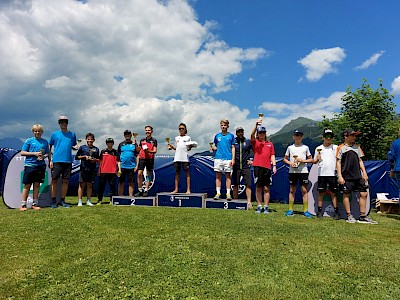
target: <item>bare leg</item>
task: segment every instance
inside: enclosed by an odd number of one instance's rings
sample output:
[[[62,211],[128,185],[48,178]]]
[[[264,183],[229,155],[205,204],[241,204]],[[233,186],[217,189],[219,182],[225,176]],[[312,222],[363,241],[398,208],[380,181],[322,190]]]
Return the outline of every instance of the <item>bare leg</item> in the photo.
[[[143,179],[143,170],[139,170],[138,173],[137,179],[138,185],[138,189],[140,190],[142,189]]]
[[[296,190],[296,185],[290,185],[289,198],[289,210],[293,211],[294,206],[294,202]]]
[[[257,186],[256,187],[256,199],[258,206],[261,206],[262,204],[262,189],[264,188]]]
[[[175,178],[175,187],[173,192],[171,193],[178,193],[179,189],[178,190],[180,178],[180,171],[176,171]]]
[[[307,212],[308,210],[308,198],[307,187],[306,185],[302,185],[301,187],[303,202],[303,208],[304,212]]]
[[[233,199],[237,199],[239,198],[238,193],[238,185],[234,185],[233,188]]]
[[[68,181],[70,180],[66,179],[63,179],[62,182],[62,193],[61,197],[65,199],[65,198],[67,194],[68,186]]]
[[[187,184],[187,189],[186,193],[189,194],[191,193],[191,183],[190,170],[188,169],[186,170],[185,171],[186,178]]]
[[[367,196],[367,192],[360,192],[359,207],[360,205],[360,216],[364,216],[368,215],[366,213],[366,204]]]
[[[134,188],[134,182],[132,181],[133,182],[129,182],[128,191],[129,196],[133,197],[131,196],[133,196]]]
[[[123,195],[124,190],[124,186],[125,182],[119,182],[118,187],[118,195],[121,196]]]
[[[350,193],[343,193],[343,204],[347,215],[351,214],[350,205],[350,201],[349,196],[350,198]]]
[[[270,196],[270,188],[269,186],[265,186],[264,189],[264,204],[265,206],[269,206]]]
[[[87,186],[87,198],[88,200],[91,199],[93,187],[93,185],[90,181],[90,184],[88,181]]]

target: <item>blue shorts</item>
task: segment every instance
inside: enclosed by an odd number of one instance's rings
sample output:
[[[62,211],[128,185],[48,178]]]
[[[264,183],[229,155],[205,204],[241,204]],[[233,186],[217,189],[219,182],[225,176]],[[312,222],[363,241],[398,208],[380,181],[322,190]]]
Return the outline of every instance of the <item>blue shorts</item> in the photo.
[[[43,183],[44,181],[46,169],[46,165],[42,165],[38,166],[26,166],[24,167],[23,184],[31,184],[35,182]]]

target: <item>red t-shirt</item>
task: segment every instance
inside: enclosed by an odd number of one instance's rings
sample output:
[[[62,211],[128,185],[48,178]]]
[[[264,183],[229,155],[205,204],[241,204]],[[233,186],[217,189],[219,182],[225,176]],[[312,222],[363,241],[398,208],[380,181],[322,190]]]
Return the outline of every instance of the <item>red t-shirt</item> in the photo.
[[[157,140],[152,137],[150,138],[144,138],[140,140],[139,145],[141,148],[140,152],[139,153],[139,158],[146,159],[150,158],[154,158],[154,153],[145,152],[143,148],[144,145],[147,145],[148,150],[153,150],[155,146],[156,148],[157,146]]]
[[[273,142],[265,141],[262,142],[257,139],[251,141],[251,143],[253,148],[254,154],[253,166],[257,166],[271,169],[271,156],[275,154]]]
[[[113,149],[109,150],[107,149],[103,149],[100,154],[100,164],[99,169],[100,167],[100,173],[114,173],[114,175],[117,171],[117,161],[119,161],[119,154],[117,150]]]

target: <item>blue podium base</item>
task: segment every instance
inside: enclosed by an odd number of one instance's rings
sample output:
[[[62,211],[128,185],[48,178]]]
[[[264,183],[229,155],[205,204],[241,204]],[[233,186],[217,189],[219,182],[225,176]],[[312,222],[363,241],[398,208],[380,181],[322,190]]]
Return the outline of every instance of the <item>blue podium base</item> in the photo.
[[[178,207],[199,208],[203,208],[204,206],[204,201],[206,197],[206,194],[195,193],[189,194],[173,193],[175,194],[167,193],[158,193],[157,196],[157,206],[172,207]]]
[[[215,200],[211,198],[209,198],[205,200],[206,205],[204,206],[207,208],[226,209],[232,209],[247,210],[248,208],[247,204],[247,200],[234,200],[228,201],[224,199],[220,200]]]
[[[113,196],[112,199],[112,205],[117,206],[155,206],[155,198],[153,197],[145,197],[117,196]]]

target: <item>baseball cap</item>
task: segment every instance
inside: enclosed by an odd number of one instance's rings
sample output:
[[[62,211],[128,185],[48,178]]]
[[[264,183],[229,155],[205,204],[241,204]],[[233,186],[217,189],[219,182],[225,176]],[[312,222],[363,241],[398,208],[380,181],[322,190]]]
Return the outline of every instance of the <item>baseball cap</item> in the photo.
[[[243,127],[240,127],[240,126],[236,128],[236,132],[240,131],[244,131]]]
[[[257,132],[266,132],[267,131],[265,126],[260,126],[257,128]]]
[[[347,129],[344,131],[344,136],[355,135],[361,134],[361,132],[359,131],[355,131],[351,128]]]
[[[58,121],[58,122],[63,121],[69,122],[68,121],[68,117],[66,116],[59,116]]]
[[[130,130],[128,129],[124,131],[124,135],[131,134],[132,134]]]
[[[329,129],[325,129],[322,135],[324,137],[328,136],[326,135],[333,137],[334,135],[333,131]]]
[[[303,132],[299,130],[294,130],[293,135],[299,135],[297,136],[303,135]]]
[[[114,142],[113,138],[107,138],[106,141],[106,143],[114,143]]]

